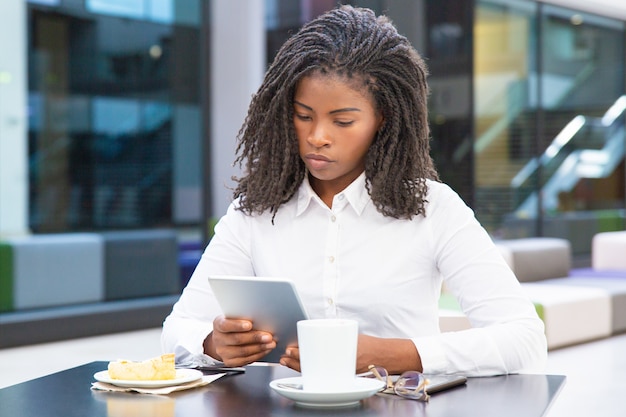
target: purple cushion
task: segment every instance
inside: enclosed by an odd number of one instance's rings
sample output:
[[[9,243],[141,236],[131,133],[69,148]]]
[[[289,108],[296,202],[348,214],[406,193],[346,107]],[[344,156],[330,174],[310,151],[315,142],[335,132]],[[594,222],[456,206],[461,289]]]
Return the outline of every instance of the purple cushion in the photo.
[[[571,269],[569,273],[569,277],[589,277],[612,278],[622,278],[626,279],[626,270],[598,270],[591,268],[577,268],[575,269]]]

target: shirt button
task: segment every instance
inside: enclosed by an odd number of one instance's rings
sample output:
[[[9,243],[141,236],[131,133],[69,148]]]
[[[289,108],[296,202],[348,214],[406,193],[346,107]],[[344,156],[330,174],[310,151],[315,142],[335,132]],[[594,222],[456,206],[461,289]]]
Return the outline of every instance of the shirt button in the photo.
[[[337,216],[333,215],[330,217],[331,221],[331,222],[335,222],[336,221],[336,217]]]
[[[340,201],[344,199],[346,197],[342,194],[341,193],[338,197],[338,198]]]
[[[333,263],[335,259],[334,256],[329,256],[328,259],[330,263]]]
[[[333,305],[334,303],[333,299],[332,298],[328,298],[327,301],[327,302],[329,305]]]

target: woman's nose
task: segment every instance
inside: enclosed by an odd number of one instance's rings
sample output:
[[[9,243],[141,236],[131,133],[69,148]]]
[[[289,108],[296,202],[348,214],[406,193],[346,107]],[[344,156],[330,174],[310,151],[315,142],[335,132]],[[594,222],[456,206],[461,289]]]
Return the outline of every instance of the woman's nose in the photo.
[[[329,132],[324,127],[322,123],[315,123],[312,127],[310,131],[307,139],[310,144],[315,147],[322,147],[327,145],[331,143],[331,138],[330,140]]]

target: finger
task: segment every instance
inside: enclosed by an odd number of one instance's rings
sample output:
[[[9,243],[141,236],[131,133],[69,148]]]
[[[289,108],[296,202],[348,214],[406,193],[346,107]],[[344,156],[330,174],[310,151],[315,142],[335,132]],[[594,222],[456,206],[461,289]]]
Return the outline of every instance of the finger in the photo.
[[[214,320],[214,329],[223,333],[244,332],[252,330],[252,323],[250,320],[240,319],[230,319],[220,316]]]
[[[284,366],[288,367],[298,372],[301,372],[299,360],[296,359],[288,355],[282,355],[280,359],[280,364]]]
[[[229,333],[219,333],[219,341],[216,345],[216,351],[219,347],[218,353],[223,357],[245,357],[274,349],[276,346],[276,342],[271,334],[266,332],[252,331],[247,332]]]
[[[260,360],[276,347],[275,341],[270,343],[265,345],[243,345],[226,347],[222,348],[221,357],[225,365],[230,366],[240,366]]]
[[[286,355],[295,360],[299,361],[300,359],[299,348],[296,346],[288,346],[286,350]]]
[[[269,353],[269,351],[246,357],[226,358],[223,359],[223,362],[226,367],[239,367],[251,364],[251,363],[259,361],[265,356]]]
[[[256,331],[248,331],[246,332],[226,333],[222,335],[222,344],[229,346],[243,346],[266,345],[265,349],[275,348],[276,344],[271,333]]]

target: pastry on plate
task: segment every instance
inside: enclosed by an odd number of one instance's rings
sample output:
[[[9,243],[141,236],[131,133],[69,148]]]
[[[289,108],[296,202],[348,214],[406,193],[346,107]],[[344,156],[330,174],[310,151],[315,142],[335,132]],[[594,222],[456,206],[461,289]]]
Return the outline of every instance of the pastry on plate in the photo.
[[[142,381],[157,380],[170,380],[176,378],[175,361],[175,355],[170,353],[143,361],[136,362],[136,361],[121,360],[109,362],[108,371],[110,379]]]

